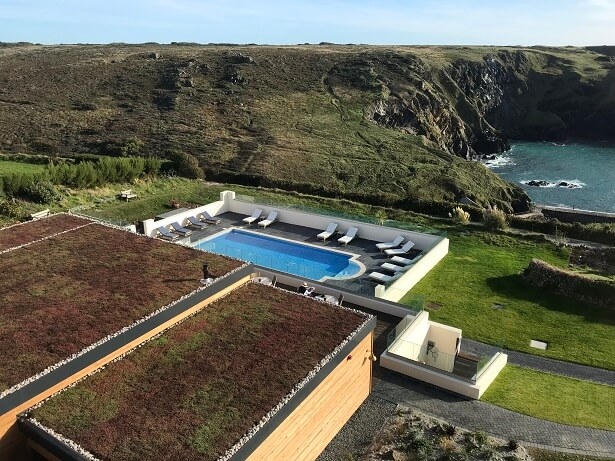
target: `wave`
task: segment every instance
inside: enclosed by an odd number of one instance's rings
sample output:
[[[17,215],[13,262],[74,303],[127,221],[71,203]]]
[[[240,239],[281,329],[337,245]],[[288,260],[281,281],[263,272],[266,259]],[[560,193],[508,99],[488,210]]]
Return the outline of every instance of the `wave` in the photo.
[[[515,164],[510,156],[505,154],[503,155],[495,155],[486,159],[482,159],[481,162],[486,166],[491,169],[495,169],[504,167],[509,166],[514,166]]]
[[[565,179],[560,179],[553,181],[549,180],[535,179],[528,180],[521,180],[520,183],[531,187],[553,188],[576,189],[581,189],[588,184],[583,182],[578,179],[571,180]]]

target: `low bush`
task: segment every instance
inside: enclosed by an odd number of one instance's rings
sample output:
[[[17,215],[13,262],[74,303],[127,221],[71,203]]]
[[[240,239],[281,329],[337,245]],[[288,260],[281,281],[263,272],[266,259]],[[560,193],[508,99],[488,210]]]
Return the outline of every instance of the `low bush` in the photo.
[[[8,217],[13,218],[21,216],[21,208],[15,200],[10,199],[0,201],[0,215]]]
[[[51,182],[47,181],[32,181],[20,192],[20,196],[25,199],[34,202],[34,203],[45,204],[51,203],[58,199],[60,196]]]
[[[508,224],[507,220],[507,216],[504,211],[498,208],[494,205],[495,206],[490,206],[483,211],[483,222],[485,226],[489,229],[494,230],[501,230],[506,229]]]
[[[583,240],[607,244],[608,245],[615,245],[615,224],[609,223],[593,223],[589,224],[573,223],[564,223],[555,219],[543,221],[526,219],[514,216],[509,217],[509,223],[512,227],[556,236],[556,232],[562,233],[568,238]]]
[[[204,170],[200,167],[198,159],[196,156],[180,151],[175,151],[171,154],[171,158],[176,174],[189,179],[203,179],[205,176]]]
[[[460,207],[458,206],[453,209],[451,216],[452,219],[455,223],[464,225],[469,223],[470,221],[470,213],[469,213]]]

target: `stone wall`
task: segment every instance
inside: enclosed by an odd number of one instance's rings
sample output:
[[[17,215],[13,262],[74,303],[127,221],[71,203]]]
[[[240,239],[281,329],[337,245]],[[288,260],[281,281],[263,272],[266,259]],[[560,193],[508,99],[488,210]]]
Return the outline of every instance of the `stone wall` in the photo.
[[[523,278],[532,285],[549,290],[580,301],[587,302],[613,309],[615,305],[615,283],[602,280],[596,280],[552,266],[540,260],[534,259],[523,272]]]

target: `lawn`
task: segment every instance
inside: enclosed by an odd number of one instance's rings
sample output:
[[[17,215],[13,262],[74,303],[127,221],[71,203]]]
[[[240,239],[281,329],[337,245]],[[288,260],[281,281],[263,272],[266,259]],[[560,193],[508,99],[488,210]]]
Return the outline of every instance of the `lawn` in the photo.
[[[122,359],[50,400],[33,412],[33,416],[49,427],[78,443],[101,459],[119,461],[132,461],[148,459],[185,460],[216,460],[275,406],[330,353],[367,320],[363,315],[289,292],[250,283],[231,293]]]
[[[0,159],[0,179],[11,174],[30,174],[43,172],[47,166],[44,164],[38,164],[5,160]]]
[[[506,366],[483,396],[482,400],[513,411],[538,418],[565,424],[611,430],[615,430],[615,387],[578,380],[549,374],[514,366]]]
[[[418,295],[423,295],[427,305],[434,306],[438,309],[429,309],[432,320],[461,328],[465,337],[506,348],[609,369],[615,369],[615,317],[612,310],[578,302],[528,285],[522,280],[520,273],[529,263],[532,258],[538,258],[558,266],[565,266],[568,261],[568,251],[558,249],[551,244],[541,243],[515,236],[495,234],[479,231],[451,232],[449,254],[420,282],[402,299],[401,303],[408,303]],[[529,348],[530,339],[546,341],[549,348],[545,351]],[[493,308],[498,304],[503,305],[502,309]]]

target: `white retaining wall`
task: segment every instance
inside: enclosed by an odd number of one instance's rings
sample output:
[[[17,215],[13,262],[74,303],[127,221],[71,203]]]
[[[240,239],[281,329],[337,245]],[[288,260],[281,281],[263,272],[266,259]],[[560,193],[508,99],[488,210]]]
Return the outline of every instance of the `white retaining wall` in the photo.
[[[377,285],[375,291],[375,296],[394,302],[398,301],[432,269],[439,261],[445,257],[448,252],[449,244],[449,239],[444,238],[426,253],[416,262],[410,270],[406,271],[403,275],[388,286],[384,285]]]
[[[190,209],[167,218],[156,221],[153,219],[148,219],[143,222],[144,228],[144,234],[151,237],[155,237],[157,234],[157,228],[163,226],[168,228],[171,223],[176,222],[183,226],[187,225],[189,216],[196,216],[204,211],[206,211],[212,216],[225,212],[225,203],[222,201],[217,201],[196,208]]]
[[[411,363],[410,361],[397,358],[390,355],[385,351],[380,357],[380,365],[384,367],[405,375],[434,385],[468,397],[474,399],[479,399],[506,364],[507,360],[507,355],[502,353],[497,353],[489,367],[474,384],[465,380],[456,377],[452,374],[438,371],[417,363]]]

